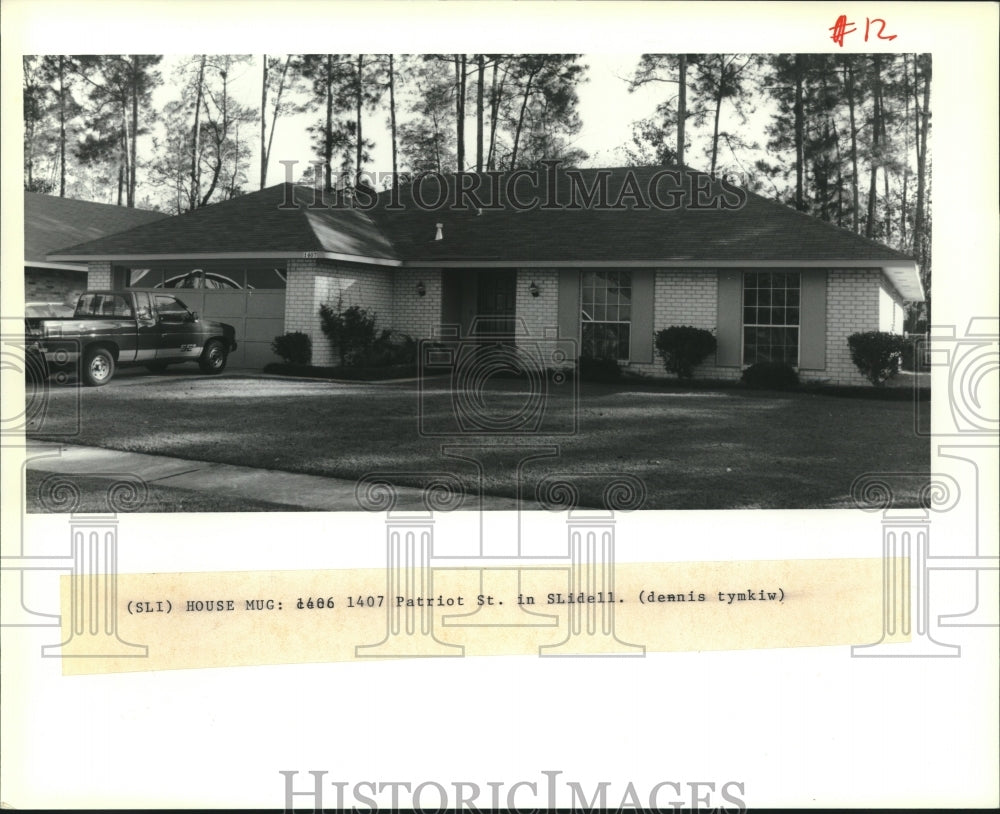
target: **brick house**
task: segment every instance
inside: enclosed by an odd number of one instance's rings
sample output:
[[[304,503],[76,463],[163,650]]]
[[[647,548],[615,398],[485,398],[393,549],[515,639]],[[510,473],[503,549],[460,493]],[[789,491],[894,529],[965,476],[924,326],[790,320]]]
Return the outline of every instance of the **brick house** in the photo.
[[[851,361],[846,337],[863,330],[903,331],[904,303],[924,299],[915,261],[897,251],[700,173],[660,167],[564,170],[551,163],[535,171],[420,177],[391,193],[360,189],[352,201],[308,187],[285,184],[61,251],[48,259],[88,263],[90,287],[184,287],[183,300],[209,317],[236,321],[246,355],[232,363],[253,366],[270,361],[270,339],[284,331],[302,331],[313,337],[314,365],[336,363],[319,326],[321,304],[360,305],[377,313],[377,324],[420,338],[434,337],[444,324],[458,326],[464,336],[484,324],[529,340],[554,332],[577,343],[582,354],[614,358],[633,372],[666,376],[653,348],[655,331],[673,325],[691,325],[715,332],[718,351],[695,371],[699,377],[736,379],[754,361],[779,360],[795,365],[803,379],[850,385],[865,383]]]
[[[73,301],[88,285],[86,262],[50,262],[46,255],[64,247],[168,217],[164,213],[59,197],[24,191],[24,204],[25,246],[24,251],[24,301],[59,302]]]

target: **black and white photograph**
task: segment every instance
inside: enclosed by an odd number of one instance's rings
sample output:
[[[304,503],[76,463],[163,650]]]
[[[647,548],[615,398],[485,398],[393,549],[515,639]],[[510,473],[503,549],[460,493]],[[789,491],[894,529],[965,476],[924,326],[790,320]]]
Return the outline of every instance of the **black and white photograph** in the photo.
[[[425,503],[443,488],[453,509],[568,508],[560,474],[588,476],[571,487],[573,504],[605,505],[599,474],[624,475],[631,509],[831,509],[853,507],[855,477],[878,468],[915,474],[898,501],[916,504],[929,476],[930,446],[914,405],[930,400],[926,343],[931,299],[931,53],[535,54],[30,55],[24,57],[25,295],[30,443],[64,451],[28,465],[28,511],[99,507],[115,472],[133,471],[143,483],[144,511],[362,510],[373,477],[397,490],[398,506]],[[476,441],[484,458],[448,457],[442,447]]]
[[[0,635],[0,805],[16,809],[526,810],[615,811],[995,807],[1000,801],[1000,614],[1000,442],[1000,227],[997,216],[1000,9],[994,4],[831,4],[470,0],[82,2],[2,0],[2,152]]]

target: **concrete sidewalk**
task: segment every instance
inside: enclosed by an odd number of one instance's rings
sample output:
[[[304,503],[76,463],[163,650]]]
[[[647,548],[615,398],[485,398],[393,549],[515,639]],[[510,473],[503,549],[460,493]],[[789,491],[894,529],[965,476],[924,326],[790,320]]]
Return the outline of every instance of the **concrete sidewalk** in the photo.
[[[147,484],[196,491],[210,491],[216,495],[247,499],[315,511],[361,511],[355,495],[355,481],[343,479],[191,460],[155,455],[49,442],[29,442],[27,453],[28,469],[39,472],[105,478],[111,481],[126,475],[137,477]],[[423,489],[396,485],[397,501],[394,509],[424,509]],[[515,509],[517,504],[514,498],[489,497],[489,509]],[[474,503],[463,508],[475,508]]]

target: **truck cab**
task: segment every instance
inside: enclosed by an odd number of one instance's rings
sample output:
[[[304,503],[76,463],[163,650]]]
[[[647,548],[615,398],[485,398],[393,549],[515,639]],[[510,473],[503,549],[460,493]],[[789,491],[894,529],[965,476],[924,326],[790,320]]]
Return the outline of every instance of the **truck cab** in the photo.
[[[83,293],[78,299],[72,318],[26,318],[26,332],[48,367],[56,365],[80,364],[80,377],[88,386],[101,386],[111,380],[118,366],[143,364],[153,370],[163,370],[168,364],[195,361],[205,373],[222,373],[229,353],[236,349],[235,328],[231,325],[202,319],[178,298],[170,294],[157,292],[96,290]]]

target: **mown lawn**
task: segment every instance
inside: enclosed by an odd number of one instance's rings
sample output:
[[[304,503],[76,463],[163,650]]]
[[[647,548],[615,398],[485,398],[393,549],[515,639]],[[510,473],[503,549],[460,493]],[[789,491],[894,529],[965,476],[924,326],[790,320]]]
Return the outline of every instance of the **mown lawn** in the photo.
[[[32,437],[201,460],[355,479],[372,472],[395,473],[393,480],[410,486],[427,482],[429,472],[453,472],[469,491],[478,481],[474,464],[442,456],[442,444],[493,445],[492,451],[466,450],[458,454],[483,458],[487,494],[516,496],[517,464],[537,447],[558,445],[558,458],[537,459],[523,466],[523,495],[532,499],[540,479],[562,471],[587,476],[578,480],[583,505],[600,505],[603,486],[617,472],[640,477],[646,489],[645,509],[838,508],[853,506],[849,488],[856,477],[867,472],[929,472],[930,442],[915,432],[913,400],[854,398],[820,392],[771,393],[738,388],[583,384],[576,407],[571,399],[554,400],[537,433],[482,437],[458,434],[429,437],[418,432],[418,405],[425,429],[446,431],[455,425],[453,396],[445,379],[434,380],[421,402],[416,384],[351,384],[230,376],[219,378],[169,375],[114,382],[103,388],[52,387],[45,420],[31,433]],[[501,417],[514,414],[532,400],[521,380],[492,381],[480,402],[463,401],[459,409],[475,409]],[[548,436],[547,430],[566,430],[576,416],[576,434]],[[80,432],[67,437],[79,409]]]
[[[152,483],[148,485],[144,499],[135,511],[146,512],[236,512],[261,511],[302,511],[301,507],[217,494],[212,492],[195,491]],[[87,476],[62,476],[62,480],[71,479],[78,489],[79,499],[74,511],[89,513],[103,513],[114,510],[109,506],[107,491],[113,481],[104,478]],[[26,473],[25,496],[26,511],[31,512],[49,512],[42,497],[45,481],[49,474],[29,468]]]

